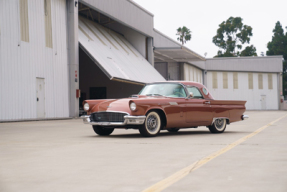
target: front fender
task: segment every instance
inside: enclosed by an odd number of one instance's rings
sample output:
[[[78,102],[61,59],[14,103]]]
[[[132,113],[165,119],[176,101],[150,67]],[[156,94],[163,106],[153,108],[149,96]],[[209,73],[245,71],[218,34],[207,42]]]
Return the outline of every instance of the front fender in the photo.
[[[158,106],[156,107],[157,106],[153,106],[148,108],[147,108],[145,112],[145,116],[149,111],[156,110],[161,110],[164,114],[166,117],[166,114],[164,110],[162,110],[164,109]]]

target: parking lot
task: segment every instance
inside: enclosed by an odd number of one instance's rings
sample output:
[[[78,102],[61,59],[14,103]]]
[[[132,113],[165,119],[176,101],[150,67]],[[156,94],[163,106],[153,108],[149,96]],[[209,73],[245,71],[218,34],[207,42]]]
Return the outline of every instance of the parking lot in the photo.
[[[207,128],[201,127],[194,129],[183,129],[176,133],[170,133],[163,130],[158,137],[150,138],[143,138],[137,130],[116,129],[110,136],[101,137],[95,134],[90,125],[83,124],[81,119],[3,123],[0,123],[0,192],[21,191],[37,192],[42,191],[110,191],[134,192],[139,191],[187,191],[208,192],[213,191],[264,192],[287,192],[287,111],[246,111],[250,118],[245,121],[229,124],[223,134],[211,134]]]

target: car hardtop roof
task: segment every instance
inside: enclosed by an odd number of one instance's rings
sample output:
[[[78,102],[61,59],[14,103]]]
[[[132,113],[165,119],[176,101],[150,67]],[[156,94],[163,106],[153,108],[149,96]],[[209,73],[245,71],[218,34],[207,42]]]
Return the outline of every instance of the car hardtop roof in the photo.
[[[200,83],[191,81],[161,81],[159,82],[147,83],[150,84],[165,83],[178,83],[182,84],[186,86],[195,86],[199,88],[201,88],[205,86]]]

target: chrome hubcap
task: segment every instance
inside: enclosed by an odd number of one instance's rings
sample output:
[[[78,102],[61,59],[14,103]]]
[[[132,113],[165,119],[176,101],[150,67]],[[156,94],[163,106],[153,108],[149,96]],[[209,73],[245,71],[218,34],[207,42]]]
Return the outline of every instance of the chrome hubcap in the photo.
[[[219,129],[219,130],[224,128],[224,119],[217,119],[214,123],[216,128]]]
[[[150,115],[147,120],[147,129],[152,132],[156,130],[158,126],[158,121],[156,117],[157,116],[151,115]]]

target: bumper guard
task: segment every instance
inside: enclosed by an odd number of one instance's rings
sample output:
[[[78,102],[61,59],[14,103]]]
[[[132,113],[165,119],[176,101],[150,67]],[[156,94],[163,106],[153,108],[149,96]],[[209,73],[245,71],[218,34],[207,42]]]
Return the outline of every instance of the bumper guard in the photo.
[[[250,117],[247,115],[242,115],[241,119],[244,120],[246,120]]]

